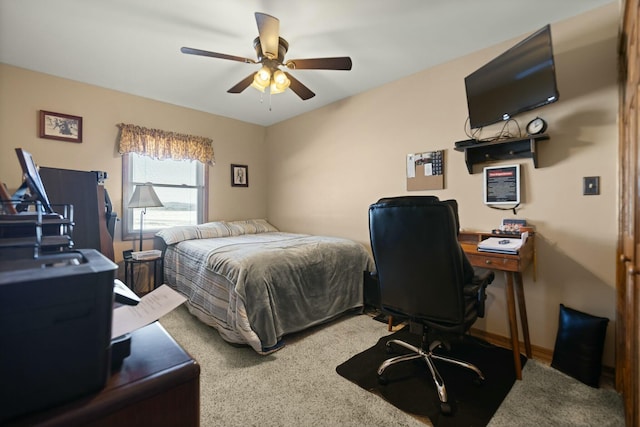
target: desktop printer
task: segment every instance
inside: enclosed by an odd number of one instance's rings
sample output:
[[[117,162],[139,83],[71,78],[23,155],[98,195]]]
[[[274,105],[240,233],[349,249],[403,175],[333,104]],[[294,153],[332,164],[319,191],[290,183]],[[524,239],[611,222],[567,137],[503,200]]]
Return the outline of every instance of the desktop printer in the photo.
[[[111,358],[111,334],[115,272],[118,266],[94,249],[80,249],[44,255],[36,258],[0,261],[0,424],[26,413],[45,409],[99,390],[104,387],[110,374]]]

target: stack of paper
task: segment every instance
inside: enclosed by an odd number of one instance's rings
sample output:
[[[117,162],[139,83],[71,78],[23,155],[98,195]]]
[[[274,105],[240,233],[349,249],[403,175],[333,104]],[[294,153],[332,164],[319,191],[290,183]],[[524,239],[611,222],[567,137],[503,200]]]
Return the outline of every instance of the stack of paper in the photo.
[[[186,301],[186,298],[165,284],[142,297],[140,301],[137,305],[121,305],[113,310],[112,325],[112,339],[133,331],[149,324],[159,319]]]
[[[163,254],[160,250],[155,249],[153,250],[148,250],[142,251],[132,252],[132,258],[135,260],[150,260],[158,258]]]
[[[517,254],[519,250],[527,239],[527,233],[523,233],[520,239],[499,237],[491,237],[481,241],[478,245],[478,251],[512,254]]]

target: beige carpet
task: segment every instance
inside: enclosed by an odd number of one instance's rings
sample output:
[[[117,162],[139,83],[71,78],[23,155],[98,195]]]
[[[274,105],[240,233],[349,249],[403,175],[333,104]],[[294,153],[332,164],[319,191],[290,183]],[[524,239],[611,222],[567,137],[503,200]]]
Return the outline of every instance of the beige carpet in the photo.
[[[217,426],[426,426],[422,422],[401,411],[377,396],[364,390],[338,375],[335,370],[338,365],[375,344],[379,338],[389,334],[385,324],[373,320],[367,315],[347,315],[331,323],[286,338],[286,347],[268,356],[260,356],[248,347],[235,347],[222,340],[216,331],[192,317],[182,305],[159,321],[169,332],[201,365],[201,423],[202,427]],[[523,381],[517,381],[490,423],[491,427],[514,426],[624,426],[622,399],[615,391],[591,388],[545,365],[529,360],[523,371]]]
[[[285,348],[264,357],[247,347],[235,347],[222,340],[216,331],[198,321],[182,306],[160,319],[161,324],[201,366],[201,426],[266,426],[426,426],[414,418],[338,375],[334,370],[337,365],[374,344],[382,336],[387,334],[386,325],[375,321],[366,315],[348,315],[329,324],[287,338]]]

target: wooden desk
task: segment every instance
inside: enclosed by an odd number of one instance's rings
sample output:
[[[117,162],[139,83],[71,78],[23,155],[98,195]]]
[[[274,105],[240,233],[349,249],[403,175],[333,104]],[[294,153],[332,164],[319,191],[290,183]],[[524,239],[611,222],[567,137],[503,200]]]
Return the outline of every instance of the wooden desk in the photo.
[[[535,234],[531,234],[517,255],[483,252],[477,250],[478,242],[493,235],[489,233],[463,232],[459,237],[461,245],[471,264],[475,267],[490,269],[504,272],[506,279],[506,298],[511,342],[517,379],[522,379],[520,355],[520,345],[518,335],[518,329],[515,300],[517,296],[521,324],[525,348],[525,353],[528,358],[532,357],[522,277],[522,273],[532,262],[534,266],[534,279],[535,277]]]
[[[9,426],[157,426],[199,426],[199,383],[200,367],[173,339],[157,321],[147,326],[132,333],[131,355],[124,359],[122,366],[111,375],[104,389],[99,392],[54,408],[9,421]]]

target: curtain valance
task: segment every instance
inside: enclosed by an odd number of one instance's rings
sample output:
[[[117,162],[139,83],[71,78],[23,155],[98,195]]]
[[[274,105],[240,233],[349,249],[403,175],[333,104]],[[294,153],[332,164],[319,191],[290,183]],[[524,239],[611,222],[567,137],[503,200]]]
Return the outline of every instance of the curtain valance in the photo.
[[[212,144],[212,139],[203,137],[176,133],[155,129],[150,129],[140,126],[122,123],[117,125],[120,131],[119,153],[123,154],[131,152],[152,157],[157,159],[192,160],[198,160],[205,164],[215,164],[214,154]]]

